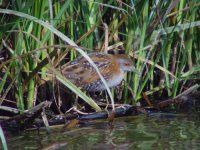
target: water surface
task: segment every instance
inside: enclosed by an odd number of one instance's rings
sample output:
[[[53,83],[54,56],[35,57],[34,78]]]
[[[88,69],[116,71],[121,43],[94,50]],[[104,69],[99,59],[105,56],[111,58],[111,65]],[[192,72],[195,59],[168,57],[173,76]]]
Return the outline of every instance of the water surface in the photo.
[[[52,145],[62,144],[58,149],[72,149],[83,150],[94,149],[98,150],[105,149],[103,150],[110,149],[169,149],[199,149],[200,145],[200,119],[199,115],[185,115],[163,114],[153,114],[149,116],[142,115],[131,117],[123,118],[119,118],[115,119],[114,125],[113,129],[109,126],[107,121],[103,120],[94,121],[84,124],[72,129],[64,129],[64,131],[62,127],[53,128],[51,133],[49,135],[45,130],[35,131],[28,131],[15,135],[10,135],[7,137],[7,141],[9,149],[39,149],[52,147]]]

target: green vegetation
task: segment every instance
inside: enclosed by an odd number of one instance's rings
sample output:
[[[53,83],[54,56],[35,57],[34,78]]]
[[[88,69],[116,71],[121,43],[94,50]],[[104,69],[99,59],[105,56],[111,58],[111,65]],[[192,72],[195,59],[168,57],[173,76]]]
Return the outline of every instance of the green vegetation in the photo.
[[[126,54],[132,57],[139,74],[132,73],[127,75],[123,90],[123,100],[133,104],[141,99],[143,91],[152,95],[156,92],[161,96],[174,97],[199,80],[200,64],[200,32],[199,28],[200,24],[200,19],[199,10],[200,4],[198,0],[187,1],[185,0],[180,1],[176,0],[172,1],[137,1],[129,0],[121,1],[111,0],[107,1],[99,0],[69,0],[65,1],[57,0],[52,1],[36,0],[35,1],[23,0],[11,1],[3,0],[0,5],[0,14],[1,18],[0,23],[0,59],[0,103],[12,101],[22,112],[27,109],[32,108],[38,101],[37,92],[47,93],[46,88],[42,91],[38,91],[39,86],[47,79],[47,74],[50,70],[55,75],[57,80],[61,82],[90,105],[97,111],[101,110],[95,102],[83,92],[62,76],[62,74],[58,71],[59,65],[74,59],[79,55],[83,55],[94,65],[84,51],[88,52],[95,51],[119,50],[124,49]],[[134,98],[130,99],[130,93],[134,93]],[[68,57],[68,61],[63,59]],[[110,97],[112,95],[108,89]]]

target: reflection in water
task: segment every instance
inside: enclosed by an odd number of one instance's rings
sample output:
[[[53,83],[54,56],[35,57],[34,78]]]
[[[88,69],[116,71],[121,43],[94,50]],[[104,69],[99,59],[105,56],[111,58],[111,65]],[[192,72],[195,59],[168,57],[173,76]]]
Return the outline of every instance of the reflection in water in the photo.
[[[185,149],[198,148],[200,145],[200,137],[199,133],[200,129],[200,123],[198,115],[196,116],[170,115],[160,114],[156,114],[149,117],[140,115],[140,116],[135,117],[119,118],[115,119],[114,127],[111,129],[106,121],[97,121],[84,124],[80,125],[80,127],[73,129],[65,129],[64,131],[60,128],[54,128],[51,134],[47,134],[44,130],[39,132],[35,131],[24,132],[20,135],[7,137],[7,141],[9,149],[39,149],[52,146],[57,146],[61,143],[60,149],[82,149],[80,150],[89,149],[154,149],[169,149],[167,148]]]

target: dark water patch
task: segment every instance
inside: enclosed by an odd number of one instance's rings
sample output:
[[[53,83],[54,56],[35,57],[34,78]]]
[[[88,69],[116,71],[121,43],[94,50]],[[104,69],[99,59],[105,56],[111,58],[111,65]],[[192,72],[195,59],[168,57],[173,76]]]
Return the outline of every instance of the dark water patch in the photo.
[[[82,149],[80,150],[89,149],[167,149],[171,148],[182,149],[197,149],[200,145],[200,119],[199,115],[171,114],[158,113],[156,114],[152,114],[149,117],[141,115],[132,117],[120,118],[115,119],[114,126],[113,128],[110,128],[107,121],[103,120],[96,121],[92,121],[88,124],[83,124],[76,128],[72,129],[64,129],[64,131],[62,127],[53,128],[51,133],[47,134],[45,130],[37,132],[38,131],[29,131],[23,132],[18,135],[7,135],[7,141],[9,149],[40,149],[61,143],[65,143],[58,149]]]

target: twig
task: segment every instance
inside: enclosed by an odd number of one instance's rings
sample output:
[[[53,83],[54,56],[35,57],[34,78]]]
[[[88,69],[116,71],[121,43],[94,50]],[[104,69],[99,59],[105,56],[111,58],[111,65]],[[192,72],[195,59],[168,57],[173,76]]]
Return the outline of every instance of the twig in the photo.
[[[176,96],[176,97],[172,99],[168,99],[163,101],[159,103],[158,102],[158,107],[161,108],[165,107],[171,104],[173,104],[178,102],[180,102],[176,100],[183,96],[187,95],[198,88],[199,86],[200,85],[196,84],[195,85],[186,90],[180,94]]]
[[[15,114],[19,114],[20,112],[20,110],[15,108],[4,106],[0,106],[0,110],[2,110],[14,113]]]

